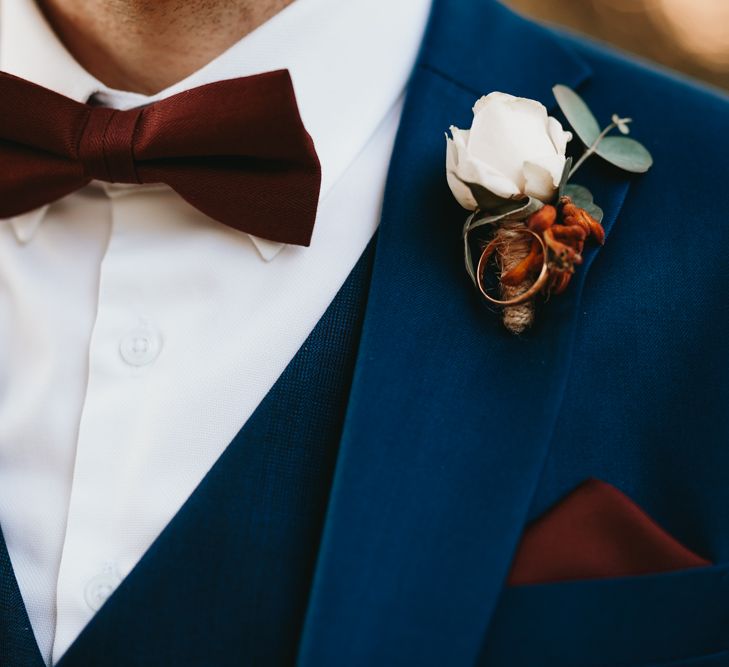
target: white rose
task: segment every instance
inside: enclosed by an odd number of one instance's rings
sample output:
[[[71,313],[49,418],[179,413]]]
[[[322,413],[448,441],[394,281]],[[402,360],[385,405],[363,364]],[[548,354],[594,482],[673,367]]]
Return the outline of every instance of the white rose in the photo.
[[[545,202],[553,198],[559,186],[566,162],[565,153],[567,144],[572,137],[555,118],[548,116],[547,109],[539,102],[494,91],[479,100],[474,107],[474,120],[470,131],[451,127],[452,139],[447,137],[447,154],[446,167],[448,183],[455,197],[464,208],[475,211],[479,206],[467,183],[477,184],[499,197],[511,199],[530,196]]]

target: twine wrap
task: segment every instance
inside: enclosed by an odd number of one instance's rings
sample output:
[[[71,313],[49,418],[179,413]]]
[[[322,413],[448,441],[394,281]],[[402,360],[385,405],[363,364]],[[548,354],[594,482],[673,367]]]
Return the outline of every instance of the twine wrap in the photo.
[[[530,237],[522,232],[527,227],[523,221],[503,221],[496,232],[495,237],[498,245],[497,254],[497,261],[501,277],[514,268],[528,256],[532,241]],[[535,301],[532,299],[521,304],[504,307],[502,318],[504,326],[512,333],[517,335],[525,332],[534,323],[536,310]],[[525,293],[534,281],[528,278],[517,286],[500,285],[501,299],[508,300],[513,299]]]
[[[489,212],[477,210],[467,219],[463,229],[465,268],[477,288],[482,289],[475,271],[469,240],[471,233],[488,228],[495,229],[491,238],[497,244],[496,263],[501,277],[528,256],[531,245],[531,239],[528,233],[524,233],[527,229],[526,220],[535,212],[543,208],[543,203],[533,198],[510,203],[501,209]],[[523,333],[534,323],[536,310],[534,299],[529,299],[517,305],[508,305],[503,307],[503,324],[511,333],[518,334]],[[500,285],[500,295],[503,300],[509,300],[525,293],[531,288],[534,280],[528,280],[516,286]]]

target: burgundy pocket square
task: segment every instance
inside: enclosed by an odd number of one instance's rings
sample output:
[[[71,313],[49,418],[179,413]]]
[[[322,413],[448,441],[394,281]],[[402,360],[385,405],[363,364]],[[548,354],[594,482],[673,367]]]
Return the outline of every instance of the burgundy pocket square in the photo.
[[[527,528],[517,551],[508,580],[509,585],[548,583],[570,580],[605,578],[657,573],[712,565],[712,563],[689,550],[670,535],[625,495],[613,486],[592,478],[580,486]]]

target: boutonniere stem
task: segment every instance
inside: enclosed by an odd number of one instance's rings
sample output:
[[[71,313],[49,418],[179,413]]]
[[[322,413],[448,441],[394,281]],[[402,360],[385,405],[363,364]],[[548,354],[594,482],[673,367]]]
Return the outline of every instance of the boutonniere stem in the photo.
[[[462,206],[471,212],[463,228],[465,269],[486,303],[501,309],[504,326],[514,334],[524,333],[534,323],[539,303],[564,293],[582,259],[585,243],[604,244],[605,236],[601,223],[603,212],[594,202],[590,190],[569,181],[590,156],[596,155],[622,169],[637,173],[647,171],[653,162],[650,154],[642,145],[626,136],[609,136],[614,129],[627,136],[632,119],[613,115],[610,123],[601,131],[594,116],[582,99],[567,86],[555,86],[554,93],[561,110],[586,148],[576,163],[566,156],[566,146],[573,136],[538,102],[501,93],[492,93],[475,103],[473,127],[466,131],[451,126],[451,137],[447,137],[447,178],[453,194]]]

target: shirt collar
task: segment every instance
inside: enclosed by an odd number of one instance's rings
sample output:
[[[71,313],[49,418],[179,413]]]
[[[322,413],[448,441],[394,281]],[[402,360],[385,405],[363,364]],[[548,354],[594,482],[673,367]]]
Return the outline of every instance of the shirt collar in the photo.
[[[81,102],[93,96],[103,105],[123,109],[147,104],[199,85],[279,69],[288,69],[291,73],[303,122],[313,139],[322,165],[321,201],[360,152],[405,88],[415,61],[430,10],[431,0],[296,0],[282,11],[197,72],[155,95],[147,96],[111,89],[87,72],[69,53],[55,34],[34,0],[0,0],[0,69],[31,81]],[[43,219],[47,207],[12,219],[19,241],[28,242]],[[264,259],[272,259],[283,245],[251,237]]]

